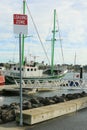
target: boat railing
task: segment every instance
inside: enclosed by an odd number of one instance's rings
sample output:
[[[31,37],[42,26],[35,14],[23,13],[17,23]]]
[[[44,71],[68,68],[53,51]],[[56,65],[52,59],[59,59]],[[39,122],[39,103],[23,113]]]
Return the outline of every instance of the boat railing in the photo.
[[[47,88],[50,87],[48,88],[61,89],[87,89],[87,81],[85,80],[76,80],[78,79],[74,80],[62,79],[53,79],[47,80],[49,79],[41,81],[40,81],[36,79],[32,84],[32,81],[30,80],[28,80],[26,84],[24,80],[22,80],[22,81],[23,88],[29,88],[27,87],[32,88]],[[19,83],[15,80],[16,85],[19,86]]]

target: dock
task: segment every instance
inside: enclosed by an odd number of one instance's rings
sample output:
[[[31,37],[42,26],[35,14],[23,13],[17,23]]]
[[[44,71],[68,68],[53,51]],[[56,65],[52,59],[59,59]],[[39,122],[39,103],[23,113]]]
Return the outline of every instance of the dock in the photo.
[[[11,88],[15,89],[16,85],[0,85],[0,94],[3,94],[3,90],[8,89],[13,89]]]
[[[0,86],[0,94],[3,95],[3,94],[10,95],[8,94],[13,95],[15,96],[16,94],[16,96],[20,94],[20,87],[18,85],[14,84],[15,85],[6,85]],[[54,91],[55,89],[54,88],[44,87],[37,87],[39,88],[35,87],[32,87],[28,85],[29,86],[23,86],[22,88],[23,92],[23,96],[24,95],[34,94],[38,92],[45,92]]]
[[[23,117],[23,123],[30,125],[31,125],[42,122],[47,120],[52,119],[56,117],[57,117],[68,114],[74,112],[75,112],[82,109],[87,107],[87,97],[82,97],[84,98],[81,98],[69,101],[62,103],[60,103],[52,105],[42,107],[26,110],[22,111]],[[19,122],[20,118],[19,118],[20,116],[20,112],[19,111],[17,112],[16,121]]]
[[[3,95],[3,94],[10,95],[16,95],[16,96],[20,94],[20,87],[15,84],[13,85],[6,85],[0,86],[0,94]],[[22,87],[23,91],[23,95],[33,94],[36,93],[36,89],[34,87],[34,89],[27,87]]]
[[[23,84],[22,85],[23,95],[27,95],[32,94],[39,92],[46,92],[60,90],[66,90],[64,89],[69,90],[87,90],[87,83],[86,81],[82,82],[77,81],[79,80],[74,81],[70,80],[72,81],[64,80],[60,80],[61,79],[57,80],[52,80],[51,82],[47,81],[49,82],[46,81],[45,83],[45,81],[41,83],[40,82],[36,80],[35,83],[28,82],[30,83],[26,84],[23,82],[22,82]],[[19,95],[20,93],[20,85],[17,83],[13,85],[6,85],[0,86],[0,94],[8,94],[10,93],[12,95]]]

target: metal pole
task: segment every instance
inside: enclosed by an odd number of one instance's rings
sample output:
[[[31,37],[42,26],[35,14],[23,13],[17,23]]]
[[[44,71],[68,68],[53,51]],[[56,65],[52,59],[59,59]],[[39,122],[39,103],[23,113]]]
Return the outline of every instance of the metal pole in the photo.
[[[22,109],[22,76],[21,72],[22,68],[22,63],[21,50],[21,36],[22,34],[20,32],[19,37],[19,55],[20,67],[20,126],[24,125],[23,124]]]
[[[24,37],[24,33],[22,36],[22,65],[24,65],[24,39],[25,41]],[[26,4],[25,0],[23,0],[23,14],[25,14],[25,4]]]

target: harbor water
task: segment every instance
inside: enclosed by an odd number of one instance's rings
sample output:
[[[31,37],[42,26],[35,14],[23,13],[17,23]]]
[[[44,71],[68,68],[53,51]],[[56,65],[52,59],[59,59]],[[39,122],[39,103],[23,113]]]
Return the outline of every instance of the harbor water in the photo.
[[[56,95],[61,96],[62,94],[73,93],[81,92],[84,90],[82,89],[77,90],[79,89],[75,90],[77,89],[74,90],[70,89],[71,90],[66,89],[62,90],[64,89],[55,89],[57,90],[46,92],[38,92],[34,94],[30,95],[30,96],[34,96],[47,97],[51,97]],[[14,102],[15,102],[19,103],[20,101],[20,97],[18,96],[0,96],[0,106],[4,104],[8,104],[8,105]],[[75,76],[79,74],[77,73],[72,74],[74,73],[67,73],[67,75],[63,78],[65,79],[69,79],[70,80],[74,78],[72,77],[77,77]],[[83,75],[83,79],[87,80],[87,73],[84,73]],[[24,96],[23,95],[23,99],[29,98]],[[85,89],[84,91],[86,91]]]

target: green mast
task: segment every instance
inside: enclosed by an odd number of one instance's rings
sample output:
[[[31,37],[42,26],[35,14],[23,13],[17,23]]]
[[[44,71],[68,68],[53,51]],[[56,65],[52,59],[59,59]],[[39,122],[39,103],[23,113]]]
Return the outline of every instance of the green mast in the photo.
[[[56,29],[55,31],[56,27],[56,24],[55,26],[56,20],[56,9],[54,9],[54,20],[53,29],[52,33],[53,33],[52,43],[51,56],[51,73],[53,76],[54,64],[54,49],[55,39],[56,41],[55,37]]]
[[[22,65],[24,65],[24,33],[22,36]],[[25,0],[23,0],[23,14],[25,14]]]

